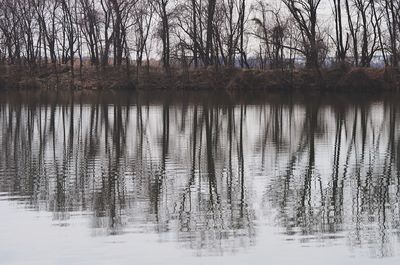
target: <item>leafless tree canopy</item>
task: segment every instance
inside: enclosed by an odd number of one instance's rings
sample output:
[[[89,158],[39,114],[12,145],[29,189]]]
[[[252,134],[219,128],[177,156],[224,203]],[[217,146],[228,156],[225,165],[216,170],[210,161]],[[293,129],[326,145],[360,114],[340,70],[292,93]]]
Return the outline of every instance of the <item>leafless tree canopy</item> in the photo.
[[[377,56],[385,66],[398,66],[399,56],[398,52],[399,32],[400,0],[284,0],[280,1],[270,0],[247,1],[243,0],[58,0],[0,0],[0,60],[2,64],[24,65],[33,68],[48,64],[56,66],[61,64],[70,65],[73,73],[74,68],[87,64],[100,68],[110,65],[117,67],[134,65],[138,68],[145,62],[148,67],[152,60],[160,62],[167,75],[174,66],[197,68],[201,67],[218,66],[267,69],[293,67],[296,61],[303,61],[307,68],[318,68],[326,63],[328,57],[335,63],[346,63],[361,67],[369,67]]]

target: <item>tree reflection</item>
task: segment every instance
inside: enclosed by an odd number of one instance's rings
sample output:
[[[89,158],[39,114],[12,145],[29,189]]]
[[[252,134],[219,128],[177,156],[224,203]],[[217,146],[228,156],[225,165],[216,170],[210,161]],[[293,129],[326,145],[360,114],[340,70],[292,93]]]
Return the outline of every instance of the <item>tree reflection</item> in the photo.
[[[203,101],[191,104],[174,102],[167,98],[160,104],[152,104],[138,97],[116,104],[109,104],[100,97],[87,104],[72,95],[66,102],[58,99],[22,104],[0,103],[0,192],[5,193],[13,199],[25,202],[31,209],[52,211],[55,221],[68,222],[71,212],[91,213],[94,234],[112,235],[139,229],[151,229],[160,234],[161,239],[170,232],[185,246],[200,251],[222,253],[255,244],[257,218],[262,221],[265,216],[259,209],[274,217],[275,224],[285,229],[285,236],[297,236],[304,242],[345,237],[351,247],[373,246],[374,256],[389,256],[393,254],[392,242],[397,239],[400,220],[399,204],[400,192],[400,149],[398,117],[399,108],[394,102],[384,101],[379,104],[357,101],[347,105],[339,102],[321,103],[319,97],[299,104],[291,101],[274,101],[263,105],[233,104],[228,101],[218,105]],[[257,198],[261,193],[261,208]]]
[[[317,133],[319,119],[317,115],[327,115],[326,111],[316,109],[317,105],[312,105],[309,110],[306,106],[303,130],[300,134],[296,151],[286,153],[289,159],[285,166],[281,166],[281,172],[274,177],[271,185],[268,185],[268,196],[264,199],[278,210],[278,223],[284,226],[288,235],[299,234],[304,236],[304,240],[319,240],[321,236],[331,238],[349,236],[350,246],[375,246],[373,256],[392,256],[391,241],[398,240],[397,233],[389,232],[399,228],[398,197],[399,180],[398,175],[398,163],[394,160],[398,155],[396,148],[399,144],[398,127],[396,123],[396,114],[398,110],[395,104],[383,105],[373,111],[365,106],[359,105],[346,109],[334,106],[332,115],[325,117],[328,129]],[[327,139],[317,144],[316,137]],[[317,151],[325,155],[330,153],[330,156],[316,156]]]

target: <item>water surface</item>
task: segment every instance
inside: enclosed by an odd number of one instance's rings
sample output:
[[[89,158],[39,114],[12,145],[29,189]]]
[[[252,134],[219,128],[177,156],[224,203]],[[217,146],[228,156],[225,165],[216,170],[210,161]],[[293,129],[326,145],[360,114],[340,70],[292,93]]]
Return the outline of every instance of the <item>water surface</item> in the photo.
[[[0,93],[0,264],[267,264],[400,264],[400,108],[396,96],[300,95],[240,95],[189,93],[132,94],[122,92],[106,93]]]

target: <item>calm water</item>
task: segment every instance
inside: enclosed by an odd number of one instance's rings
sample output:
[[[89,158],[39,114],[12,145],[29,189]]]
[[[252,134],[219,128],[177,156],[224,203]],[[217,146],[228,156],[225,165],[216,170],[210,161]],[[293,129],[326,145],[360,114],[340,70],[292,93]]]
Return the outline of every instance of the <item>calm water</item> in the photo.
[[[3,94],[0,100],[0,264],[246,264],[400,264],[400,105],[394,96],[362,98],[326,95],[294,96],[250,96],[246,98],[224,95],[164,94],[160,95],[96,94]]]

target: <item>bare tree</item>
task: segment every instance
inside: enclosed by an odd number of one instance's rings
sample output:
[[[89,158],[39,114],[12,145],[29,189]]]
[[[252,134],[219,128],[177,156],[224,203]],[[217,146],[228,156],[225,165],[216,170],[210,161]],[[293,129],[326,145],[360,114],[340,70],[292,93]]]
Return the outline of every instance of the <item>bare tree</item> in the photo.
[[[319,51],[318,44],[319,46],[319,41],[317,33],[317,12],[321,2],[321,0],[283,0],[283,2],[287,7],[293,18],[296,22],[298,27],[301,32],[301,36],[303,44],[303,52],[306,59],[306,66],[310,68],[319,68]]]
[[[90,57],[90,61],[92,65],[98,66],[100,62],[100,48],[101,44],[100,35],[100,14],[96,9],[96,5],[94,0],[80,0],[80,7],[79,5],[81,17],[79,20],[80,22],[80,28],[83,35],[85,39]]]
[[[342,0],[333,0],[333,9],[335,24],[335,36],[336,56],[337,60],[341,63],[345,61],[348,49],[349,49],[349,35],[348,33],[344,33],[342,9]]]
[[[214,64],[215,56],[215,52],[213,48],[214,28],[214,24],[213,26],[216,6],[216,0],[208,0],[207,15],[206,45],[205,52],[205,66],[212,65]]]
[[[250,67],[249,63],[258,60],[262,69],[286,67],[287,63],[294,64],[293,56],[298,56],[305,60],[306,67],[316,69],[325,63],[326,56],[335,56],[338,62],[353,61],[355,66],[369,67],[375,57],[379,57],[386,66],[391,65],[397,68],[399,59],[400,0],[330,0],[332,8],[330,17],[333,27],[326,30],[319,16],[322,0],[283,0],[274,9],[270,1],[260,0],[255,3],[244,0],[97,0],[0,0],[0,60],[4,63],[27,66],[32,70],[39,66],[51,65],[56,68],[59,64],[68,65],[73,77],[78,57],[81,71],[86,59],[92,65],[104,69],[111,66],[117,68],[126,63],[127,74],[130,75],[130,65],[136,62],[136,72],[138,76],[146,56],[147,65],[149,70],[150,58],[157,59],[155,54],[160,54],[159,59],[166,74],[170,76],[172,66],[178,61],[183,68],[204,66],[233,67]],[[156,35],[161,43],[159,50],[149,51],[158,46],[150,41]],[[330,50],[326,36],[330,36],[334,44]],[[255,25],[255,30],[249,30]]]
[[[375,53],[379,49],[378,44],[378,38],[377,27],[379,27],[373,13],[373,9],[371,8],[372,0],[353,0],[357,13],[357,17],[360,16],[361,38],[361,49],[360,66],[365,67],[369,67]]]
[[[147,43],[150,33],[151,26],[153,21],[154,13],[154,6],[150,4],[149,0],[145,1],[141,1],[136,7],[133,11],[134,18],[134,22],[136,34],[135,42],[136,56],[136,61],[137,67],[142,67],[143,57]]]
[[[389,33],[389,47],[391,55],[391,62],[392,66],[397,67],[398,67],[398,39],[399,21],[400,5],[400,1],[398,0],[386,0],[381,3],[381,4],[385,12],[387,28]]]
[[[257,29],[253,33],[260,41],[260,52],[259,52],[261,68],[265,68],[267,63],[271,69],[276,69],[284,66],[285,48],[290,49],[295,49],[289,44],[284,44],[288,33],[287,26],[288,22],[283,22],[279,9],[275,9],[267,5],[260,0],[255,8],[256,15],[253,19]]]
[[[161,26],[159,29],[159,34],[161,38],[162,44],[162,61],[164,69],[167,75],[170,75],[171,71],[170,66],[170,24],[169,17],[170,19],[170,14],[167,9],[168,7],[169,0],[154,0],[152,3],[161,20]]]

